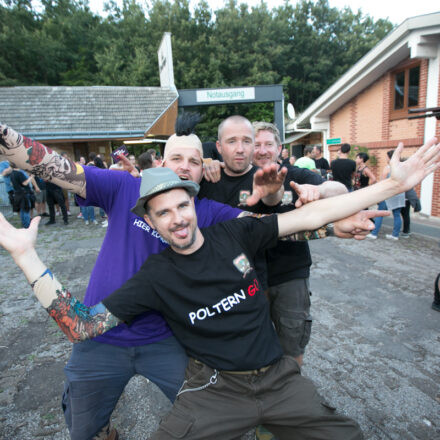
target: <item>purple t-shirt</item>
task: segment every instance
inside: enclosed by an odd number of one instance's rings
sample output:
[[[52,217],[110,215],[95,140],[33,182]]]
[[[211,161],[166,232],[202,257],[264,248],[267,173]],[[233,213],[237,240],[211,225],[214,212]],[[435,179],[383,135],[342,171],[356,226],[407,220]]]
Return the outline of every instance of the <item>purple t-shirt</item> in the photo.
[[[76,200],[80,206],[99,206],[108,214],[108,229],[91,275],[83,304],[90,306],[97,304],[121,286],[136,273],[149,255],[159,253],[168,245],[153,228],[130,211],[138,199],[141,179],[132,177],[128,172],[101,169],[94,167],[84,167],[87,185],[86,187],[87,197],[83,199],[77,196]],[[155,342],[170,336],[172,333],[160,312],[150,311],[139,316],[128,326],[122,323],[93,340],[119,346],[137,346]],[[237,209],[206,199],[199,200],[195,198],[195,204],[199,227],[204,227],[237,217],[241,211]]]

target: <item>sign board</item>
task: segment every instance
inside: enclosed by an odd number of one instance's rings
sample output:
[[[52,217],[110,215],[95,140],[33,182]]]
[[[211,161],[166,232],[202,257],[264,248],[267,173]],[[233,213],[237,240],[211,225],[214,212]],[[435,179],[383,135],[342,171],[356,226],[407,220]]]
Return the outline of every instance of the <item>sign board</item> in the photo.
[[[165,32],[158,50],[158,59],[160,79],[160,87],[170,87],[175,88],[174,80],[173,63],[172,56],[171,37],[171,33]]]
[[[327,145],[336,145],[341,144],[341,138],[329,138],[331,139],[327,139],[326,142]]]
[[[226,101],[224,102],[247,100],[255,100],[255,87],[247,87],[245,88],[235,88],[213,89],[197,90],[196,97],[197,102],[213,102]]]

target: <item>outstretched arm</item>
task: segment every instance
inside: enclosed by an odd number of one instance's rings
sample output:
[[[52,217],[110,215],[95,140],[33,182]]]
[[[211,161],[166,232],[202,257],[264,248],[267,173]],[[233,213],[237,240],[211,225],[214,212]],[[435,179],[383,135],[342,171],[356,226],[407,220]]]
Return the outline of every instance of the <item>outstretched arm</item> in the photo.
[[[20,168],[46,180],[52,181],[59,186],[75,193],[84,198],[86,197],[86,183],[84,171],[81,165],[75,163],[69,159],[61,156],[54,151],[40,143],[24,136],[18,133],[10,127],[0,123],[0,156],[3,160],[7,160],[18,168]]]
[[[71,342],[77,342],[97,336],[119,324],[119,320],[107,310],[102,303],[92,307],[87,307],[81,303],[62,286],[39,258],[35,249],[35,245],[40,217],[34,218],[28,229],[15,229],[0,212],[0,244],[9,252],[16,263],[22,270],[31,286],[38,300],[67,336]]]
[[[391,173],[390,177],[378,183],[355,192],[313,202],[301,208],[278,216],[279,235],[283,236],[304,230],[316,229],[321,226],[349,216],[367,207],[398,194],[406,191],[421,182],[426,176],[440,167],[440,144],[436,144],[437,138],[432,138],[405,162],[399,162],[403,146],[401,142],[397,148],[390,162]]]

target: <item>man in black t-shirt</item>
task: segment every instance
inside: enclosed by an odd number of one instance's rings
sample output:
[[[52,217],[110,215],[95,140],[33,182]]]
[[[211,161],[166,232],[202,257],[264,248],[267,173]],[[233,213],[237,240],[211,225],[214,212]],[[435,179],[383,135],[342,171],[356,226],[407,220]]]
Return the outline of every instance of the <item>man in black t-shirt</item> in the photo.
[[[320,145],[315,145],[313,148],[312,153],[312,157],[315,162],[316,168],[316,169],[321,171],[320,172],[321,176],[325,178],[329,169],[330,169],[330,166],[327,160],[322,155],[322,146]]]
[[[303,355],[310,338],[312,319],[310,313],[310,296],[309,285],[310,267],[312,263],[308,242],[292,242],[279,240],[276,247],[266,250],[266,257],[268,276],[268,295],[271,307],[271,316],[285,354],[295,357],[298,363],[302,365]],[[272,212],[287,212],[295,209],[295,202],[298,205],[321,198],[329,197],[347,192],[344,186],[337,182],[325,182],[318,174],[306,169],[289,166],[284,186],[284,194],[282,202],[274,208]],[[253,164],[259,167],[263,167],[276,161],[282,146],[279,132],[275,124],[264,122],[253,122],[255,133],[255,152],[253,158]],[[297,192],[290,187],[291,180],[300,185],[303,192],[299,201]]]
[[[269,290],[271,301],[271,312],[284,352],[289,355],[294,356],[301,365],[305,347],[309,341],[311,324],[309,291],[308,282],[311,257],[307,242],[289,242],[283,241],[278,244],[276,248],[268,250],[257,264],[263,287],[273,287]],[[240,116],[234,116],[223,121],[219,128],[217,146],[221,150],[224,161],[224,167],[221,172],[221,177],[218,183],[202,181],[199,197],[205,197],[234,206],[244,206],[246,197],[251,193],[254,173],[260,168],[276,163],[281,147],[278,129],[271,123],[257,123],[253,126],[247,119]],[[288,182],[293,181],[300,184],[302,201],[297,204],[342,193],[346,191],[341,184],[333,182],[323,182],[322,178],[317,174],[305,169],[288,166],[281,203],[276,203],[278,195],[265,203],[261,202],[254,206],[245,208],[254,212],[263,213],[284,212],[294,209],[298,196]]]
[[[351,146],[345,143],[346,144],[342,144],[339,153],[338,158],[332,161],[331,166],[333,180],[343,183],[349,191],[352,191],[352,179],[356,170],[356,162],[348,158],[350,152]]]

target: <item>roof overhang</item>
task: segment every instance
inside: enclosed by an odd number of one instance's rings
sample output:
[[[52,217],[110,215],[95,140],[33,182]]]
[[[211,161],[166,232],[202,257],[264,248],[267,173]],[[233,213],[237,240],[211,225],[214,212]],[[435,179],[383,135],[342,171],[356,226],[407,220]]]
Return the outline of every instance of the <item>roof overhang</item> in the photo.
[[[407,58],[418,58],[435,57],[437,53],[437,48],[440,41],[440,12],[407,19],[364,56],[324,93],[307,108],[296,120],[296,126],[308,124],[314,129],[319,129],[328,124],[331,115],[388,71]]]

